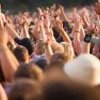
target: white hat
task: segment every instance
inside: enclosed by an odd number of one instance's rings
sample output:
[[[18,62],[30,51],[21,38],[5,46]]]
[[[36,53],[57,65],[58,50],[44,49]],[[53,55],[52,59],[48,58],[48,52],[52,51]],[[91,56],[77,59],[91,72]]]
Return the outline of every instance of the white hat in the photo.
[[[100,63],[99,58],[98,60],[95,56],[88,54],[83,54],[81,55],[72,61],[72,62],[65,64],[64,68],[64,72],[68,75],[67,76],[75,81],[79,82],[83,84],[91,85],[92,86],[99,85],[100,83]]]

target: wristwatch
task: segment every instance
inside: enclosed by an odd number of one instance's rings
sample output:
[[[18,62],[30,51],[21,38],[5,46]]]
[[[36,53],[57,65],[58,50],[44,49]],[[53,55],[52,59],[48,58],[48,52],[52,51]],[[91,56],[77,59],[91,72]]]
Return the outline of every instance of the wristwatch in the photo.
[[[84,38],[84,42],[90,43],[92,38],[92,35],[86,34]]]

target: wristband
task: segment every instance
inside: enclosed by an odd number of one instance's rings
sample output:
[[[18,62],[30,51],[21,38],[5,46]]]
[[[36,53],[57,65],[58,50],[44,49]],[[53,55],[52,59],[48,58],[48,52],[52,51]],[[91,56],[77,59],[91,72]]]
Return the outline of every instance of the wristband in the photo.
[[[84,38],[84,42],[90,43],[92,39],[92,35],[90,35],[86,34]]]

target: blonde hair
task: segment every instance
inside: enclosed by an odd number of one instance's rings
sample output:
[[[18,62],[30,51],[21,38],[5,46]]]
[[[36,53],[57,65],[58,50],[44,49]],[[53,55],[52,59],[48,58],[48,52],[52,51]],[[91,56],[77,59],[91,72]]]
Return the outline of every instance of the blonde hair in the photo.
[[[62,45],[58,43],[53,43],[52,45],[52,49],[53,53],[64,53],[64,49]]]

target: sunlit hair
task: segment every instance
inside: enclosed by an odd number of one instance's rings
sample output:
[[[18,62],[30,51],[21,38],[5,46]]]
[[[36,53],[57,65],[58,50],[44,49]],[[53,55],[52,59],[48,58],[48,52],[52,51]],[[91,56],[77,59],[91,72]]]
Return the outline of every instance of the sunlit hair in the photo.
[[[18,61],[21,63],[27,62],[28,59],[29,61],[29,56],[28,51],[25,47],[21,46],[17,46],[13,51],[14,54]]]
[[[38,82],[42,81],[44,76],[43,73],[42,69],[41,69],[36,65],[32,63],[28,63],[30,64],[21,64],[18,69],[15,75],[15,79],[26,78],[38,81],[40,81]]]

